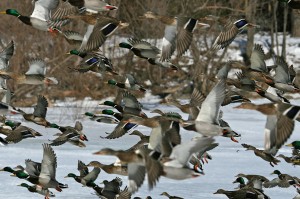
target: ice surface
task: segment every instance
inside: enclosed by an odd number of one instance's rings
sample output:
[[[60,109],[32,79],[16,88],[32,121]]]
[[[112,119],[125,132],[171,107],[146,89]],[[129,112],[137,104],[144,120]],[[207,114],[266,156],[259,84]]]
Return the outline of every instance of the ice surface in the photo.
[[[159,195],[164,191],[168,191],[171,195],[175,195],[187,198],[227,198],[223,195],[215,195],[213,194],[217,189],[222,188],[228,190],[233,190],[236,185],[231,183],[235,180],[234,176],[239,173],[263,175],[270,179],[275,178],[269,174],[275,169],[296,176],[300,176],[299,168],[288,164],[283,161],[278,165],[273,168],[268,163],[257,157],[251,151],[247,151],[239,144],[246,143],[262,148],[264,136],[263,134],[266,117],[257,112],[248,110],[237,110],[232,108],[234,105],[221,108],[224,112],[224,119],[229,122],[232,128],[243,135],[238,139],[240,143],[234,143],[229,139],[221,137],[216,139],[220,146],[210,152],[213,159],[204,165],[204,169],[205,175],[194,179],[179,181],[172,180],[162,177],[157,185],[152,191],[148,191],[146,180],[140,191],[133,196],[145,197],[150,194],[153,198],[165,198]],[[77,173],[77,161],[80,160],[86,163],[95,160],[108,164],[115,161],[115,157],[107,156],[100,156],[92,155],[92,153],[104,147],[110,147],[116,149],[127,149],[139,140],[136,136],[126,135],[118,139],[112,140],[101,139],[100,136],[104,136],[106,132],[111,132],[115,125],[97,123],[82,115],[83,112],[96,110],[93,108],[54,108],[49,108],[47,116],[47,120],[63,125],[74,125],[76,119],[83,122],[84,130],[89,140],[86,144],[87,148],[79,148],[67,143],[61,146],[53,147],[57,155],[58,160],[57,177],[58,181],[68,184],[69,188],[64,190],[60,193],[53,190],[58,198],[69,199],[98,198],[90,188],[84,187],[80,184],[69,178],[62,178],[70,172]],[[12,144],[5,147],[0,147],[0,167],[9,166],[13,167],[20,164],[24,166],[24,160],[29,158],[35,161],[41,161],[42,157],[42,143],[48,142],[58,130],[56,129],[49,129],[30,123],[24,121],[20,115],[14,115],[9,118],[22,121],[24,125],[31,127],[41,132],[44,136],[34,139],[27,139],[17,144]],[[38,198],[42,198],[43,196],[31,193],[22,187],[16,186],[24,181],[11,176],[6,172],[0,172],[0,198],[10,199],[23,198],[21,199]],[[280,188],[265,189],[266,194],[275,199],[291,198],[297,194],[295,188],[291,187],[286,189]],[[156,103],[151,105],[149,109],[159,108],[165,111],[175,111],[181,113],[174,107],[158,105]],[[96,182],[99,183],[106,179],[110,180],[117,176],[107,174],[102,170]],[[183,138],[183,143],[198,133],[181,130],[181,134]],[[292,136],[288,142],[299,138],[299,125],[297,124]],[[289,156],[292,149],[284,147],[279,152]],[[140,126],[136,128],[144,133],[149,134],[150,129]],[[127,184],[127,180],[125,176],[120,176],[124,181],[123,187]],[[264,100],[254,101],[257,103],[267,102]],[[293,101],[294,104],[300,104],[300,101]],[[147,102],[150,98],[141,101]],[[155,101],[152,99],[148,105]],[[145,112],[149,115],[149,110]]]

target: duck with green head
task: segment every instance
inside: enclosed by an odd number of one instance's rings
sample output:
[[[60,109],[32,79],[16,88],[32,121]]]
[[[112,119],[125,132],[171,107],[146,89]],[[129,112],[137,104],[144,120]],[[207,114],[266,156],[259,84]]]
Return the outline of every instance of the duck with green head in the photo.
[[[54,194],[50,191],[47,189],[41,188],[43,189],[37,189],[37,186],[36,185],[32,186],[31,186],[26,183],[21,183],[23,184],[17,185],[19,186],[27,188],[29,192],[36,193],[38,193],[45,196],[51,197],[55,197],[55,194]]]
[[[65,54],[74,55],[76,55],[82,57],[80,58],[84,58],[87,54],[86,52],[81,52],[75,49],[71,50]]]
[[[300,141],[294,141],[291,143],[286,145],[286,146],[293,147],[295,149],[296,149],[300,150]]]
[[[103,105],[110,106],[116,108],[119,112],[123,113],[124,109],[123,111],[123,107],[111,101],[104,101],[104,103],[99,105]]]
[[[20,14],[17,10],[13,9],[8,9],[5,11],[0,12],[0,14],[4,14],[11,15],[16,17],[25,24],[33,27],[36,29],[44,31],[57,32],[49,26],[49,22],[51,19],[50,17],[51,11],[57,8],[59,4],[59,0],[51,0],[53,1],[45,0],[35,0],[34,3],[35,4],[34,9],[31,15],[29,16],[25,16]]]

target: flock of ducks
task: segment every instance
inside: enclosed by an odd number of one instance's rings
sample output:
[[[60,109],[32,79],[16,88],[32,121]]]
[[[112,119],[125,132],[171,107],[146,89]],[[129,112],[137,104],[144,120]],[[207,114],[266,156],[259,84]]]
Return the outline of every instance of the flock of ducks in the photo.
[[[92,188],[100,198],[113,198],[126,199],[139,190],[146,178],[150,190],[154,188],[161,177],[177,180],[193,178],[203,175],[203,164],[211,157],[208,152],[219,146],[213,137],[220,136],[239,142],[234,138],[242,136],[234,131],[227,122],[223,120],[221,107],[233,103],[241,103],[235,109],[245,109],[256,110],[267,116],[265,130],[265,142],[263,151],[245,143],[242,146],[267,162],[273,167],[279,163],[281,158],[293,165],[300,165],[300,141],[295,141],[288,145],[293,147],[292,157],[287,157],[281,154],[276,157],[277,152],[287,141],[293,132],[295,124],[299,120],[300,106],[292,105],[282,94],[287,93],[299,93],[300,89],[294,84],[295,74],[293,67],[288,65],[285,58],[273,55],[274,66],[267,66],[265,62],[266,56],[261,45],[255,43],[250,59],[251,63],[248,67],[229,60],[212,79],[215,84],[206,97],[195,87],[187,104],[183,104],[171,95],[164,100],[168,105],[177,107],[189,116],[186,121],[179,113],[164,111],[157,109],[151,111],[157,115],[149,118],[143,111],[143,107],[134,94],[138,92],[145,93],[146,89],[136,81],[133,75],[128,73],[121,76],[113,66],[111,60],[98,50],[109,36],[117,30],[130,25],[115,18],[102,14],[102,12],[118,9],[117,7],[100,0],[33,0],[34,10],[30,16],[25,16],[12,8],[0,13],[15,16],[23,23],[37,29],[62,35],[71,44],[77,47],[68,53],[82,58],[81,64],[71,69],[81,72],[107,73],[112,77],[106,84],[122,88],[122,104],[117,104],[111,101],[105,101],[102,105],[109,106],[117,110],[106,109],[96,113],[85,112],[85,115],[97,122],[116,125],[112,132],[102,137],[104,139],[117,139],[127,134],[139,136],[140,141],[127,150],[118,150],[110,148],[103,148],[93,154],[117,156],[116,162],[106,165],[94,160],[87,164],[79,160],[77,168],[80,174],[68,173],[65,178],[71,178],[86,187]],[[31,192],[39,193],[47,198],[56,196],[50,189],[60,192],[69,186],[56,180],[57,159],[54,147],[67,143],[84,148],[88,139],[84,132],[81,122],[77,121],[75,126],[61,126],[46,119],[48,101],[44,96],[40,95],[32,113],[27,113],[13,106],[11,110],[22,115],[25,120],[49,128],[56,128],[61,132],[55,134],[56,138],[43,145],[43,157],[41,162],[25,159],[25,168],[20,165],[15,167],[7,166],[0,169],[27,181],[33,185],[22,182],[19,186],[27,188]],[[174,17],[162,16],[147,11],[141,19],[156,19],[166,26],[161,49],[148,42],[133,38],[119,44],[119,47],[129,49],[138,57],[167,70],[181,70],[170,61],[175,51],[178,57],[182,56],[188,49],[192,41],[194,31],[197,27],[205,29],[210,26],[190,17]],[[265,176],[238,174],[234,183],[239,183],[237,190],[229,191],[219,189],[214,194],[223,194],[232,199],[257,198],[270,198],[264,194],[263,188],[300,186],[300,178],[274,170],[273,174],[278,175],[277,179],[269,180]],[[0,66],[1,88],[9,97],[11,93],[6,86],[6,81],[10,79],[17,84],[59,84],[57,78],[46,76],[46,63],[41,59],[34,59],[29,62],[29,70],[23,75],[9,70],[9,61],[14,53],[15,42],[11,41],[0,53]],[[20,122],[9,120],[1,116],[0,143],[6,145],[43,135],[33,129],[23,126]],[[243,29],[260,26],[250,23],[243,18],[231,23],[221,32],[212,45],[211,52],[226,48]],[[121,190],[122,181],[118,176],[111,181],[103,180],[103,188],[95,183],[101,170],[109,174],[128,176],[128,185]],[[249,99],[232,90],[235,86],[236,90],[256,93],[272,102],[264,104],[252,104]],[[62,28],[74,20],[80,20],[88,24],[84,37],[76,32]],[[180,131],[182,129],[195,132],[195,137],[187,142],[182,142]],[[135,129],[139,124],[151,128],[150,137]],[[228,73],[234,65],[239,67],[236,78],[229,78]],[[299,9],[299,2],[291,0],[280,0],[286,2],[292,9]],[[160,195],[170,198],[181,198],[164,192]],[[3,103],[4,108],[10,107],[8,103]],[[90,171],[87,167],[94,167]]]

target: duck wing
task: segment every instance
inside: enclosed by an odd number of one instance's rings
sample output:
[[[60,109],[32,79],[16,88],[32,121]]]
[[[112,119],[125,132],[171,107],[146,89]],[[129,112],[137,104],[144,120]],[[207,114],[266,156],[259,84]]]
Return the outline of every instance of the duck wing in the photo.
[[[165,26],[164,35],[162,42],[162,49],[161,54],[160,61],[165,61],[170,59],[176,48],[176,42],[177,28],[176,24],[171,24],[173,25],[167,25]]]
[[[94,182],[97,178],[101,171],[101,170],[100,168],[96,168],[96,167],[84,177],[83,176],[83,180],[85,180],[87,182]]]
[[[75,126],[74,128],[76,129],[74,130],[81,131],[83,130],[83,126],[81,122],[80,121],[76,121]]]
[[[28,62],[29,64],[29,68],[27,72],[24,74],[29,75],[43,75],[43,77],[46,73],[46,62],[45,64],[44,60],[40,59],[33,59]]]
[[[220,80],[210,92],[206,98],[203,102],[199,113],[196,119],[196,121],[200,121],[207,122],[213,124],[218,124],[218,121],[220,109],[221,105],[224,100],[225,96],[225,82],[224,80]]]
[[[46,116],[47,111],[48,103],[47,99],[43,96],[39,95],[41,96],[38,96],[38,100],[37,104],[34,108],[33,116],[34,115],[36,117],[38,117],[45,118]]]
[[[41,163],[32,161],[31,159],[26,159],[25,162],[26,168],[25,166],[25,171],[31,176],[38,177],[41,171]]]
[[[256,71],[258,71],[268,73],[268,70],[266,64],[264,60],[265,60],[265,54],[263,50],[261,45],[259,44],[255,44],[251,55],[250,60],[251,63],[250,68]]]
[[[177,20],[177,30],[178,30],[176,47],[177,49],[177,55],[178,57],[184,54],[188,49],[192,41],[193,36],[193,32],[197,25],[198,21],[198,20],[192,18],[184,17],[178,17]]]
[[[11,41],[2,51],[1,53],[0,51],[0,70],[7,70],[9,62],[9,59],[13,56],[14,50],[14,48],[15,46],[13,41]]]
[[[283,83],[285,84],[289,84],[291,83],[289,71],[289,68],[287,64],[283,58],[278,56],[277,56],[275,60],[275,62],[277,66],[275,69],[275,76],[274,78],[275,82]]]
[[[57,164],[57,160],[55,152],[49,144],[44,143],[43,146],[43,157],[41,165],[41,172],[39,176],[40,180],[41,178],[44,179],[55,180]]]
[[[30,17],[40,19],[38,20],[47,21],[50,19],[50,15],[51,11],[52,10],[58,7],[59,3],[59,0],[35,0],[34,8],[33,12]]]

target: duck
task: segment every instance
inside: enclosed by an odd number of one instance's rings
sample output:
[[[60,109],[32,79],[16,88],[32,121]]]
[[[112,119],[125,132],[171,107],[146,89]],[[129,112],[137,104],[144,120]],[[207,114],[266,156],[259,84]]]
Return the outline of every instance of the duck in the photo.
[[[285,160],[285,162],[295,165],[293,166],[297,165],[300,165],[300,160],[298,156],[294,157],[296,156],[288,157],[282,154],[280,154],[276,157],[281,158]]]
[[[29,63],[29,67],[28,71],[24,74],[19,74],[12,72],[0,70],[0,76],[5,79],[13,79],[15,83],[20,84],[25,84],[38,85],[42,84],[49,85],[58,84],[57,78],[53,77],[46,77],[46,64],[44,60],[40,59],[33,59],[28,62]]]
[[[230,23],[226,28],[226,29],[219,34],[215,40],[211,48],[212,52],[213,51],[225,48],[226,47],[230,44],[232,43],[232,42],[238,34],[239,34],[244,30],[247,28],[252,28],[259,27],[259,26],[248,22],[246,19],[238,19],[237,21],[231,22]]]
[[[153,65],[157,65],[163,68],[168,68],[172,70],[177,71],[178,69],[178,67],[170,62],[169,60],[162,61],[158,58],[160,54],[161,51],[155,46],[146,41],[142,40],[134,39],[135,38],[131,38],[126,41],[128,42],[123,42],[119,43],[119,47],[121,48],[125,48],[130,50],[137,56],[141,58],[146,59],[149,63]]]
[[[210,148],[212,143],[215,141],[212,137],[194,137],[192,140],[186,143],[182,143],[177,145],[173,148],[171,153],[170,156],[166,157],[162,157],[160,161],[163,166],[163,170],[164,172],[163,176],[167,178],[178,180],[182,180],[190,178],[198,177],[203,174],[203,172],[189,168],[188,163],[189,159],[191,158],[192,154],[200,152],[203,153],[208,149],[206,148]]]
[[[106,180],[102,180],[104,181],[100,184],[104,184],[104,186],[101,192],[101,193],[104,197],[111,198],[115,196],[121,192],[121,189],[120,189],[123,183],[121,178],[117,177],[115,178],[114,179],[110,181]]]
[[[56,174],[57,160],[55,152],[49,144],[44,143],[43,146],[43,158],[41,164],[41,171],[38,177],[38,186],[39,186],[45,189],[50,188],[54,188],[58,191],[61,192],[62,190],[59,185],[59,183],[56,179]],[[49,192],[46,196],[47,197],[49,196]]]
[[[117,164],[113,163],[108,165],[103,164],[98,161],[92,161],[86,166],[90,167],[89,166],[97,167],[101,169],[107,173],[110,174],[114,174],[126,176],[128,175],[128,170],[127,165],[121,164]]]
[[[182,126],[189,129],[193,130],[205,136],[213,136],[222,135],[223,133],[223,129],[219,125],[218,119],[221,105],[224,100],[225,96],[225,82],[224,80],[220,80],[213,88],[202,103],[200,111],[195,120],[196,121],[187,121],[181,122]]]
[[[247,183],[247,185],[242,177],[238,177],[233,183],[239,183],[239,185],[238,189],[241,189],[257,193],[258,196],[256,197],[259,198],[270,199],[270,197],[266,195],[262,189],[262,181],[258,180],[258,178],[255,182],[249,181]]]
[[[137,91],[139,91],[143,93],[146,92],[146,89],[141,85],[137,82],[133,75],[129,74],[126,74],[124,78],[124,81],[120,82],[115,81],[117,80],[111,79],[106,82],[110,85],[116,86],[120,88],[125,89]]]
[[[119,120],[113,117],[108,116],[104,115],[100,115],[89,112],[85,112],[84,116],[85,115],[90,117],[90,120],[95,121],[102,123],[113,124],[118,124],[119,122]]]
[[[32,186],[26,183],[21,183],[21,184],[17,186],[19,186],[27,188],[28,191],[33,193],[37,193],[44,196],[51,197],[55,197],[55,194],[47,189],[41,188],[43,189],[41,189],[35,185]]]
[[[41,136],[43,135],[33,129],[25,126],[19,125],[21,126],[19,126],[12,130],[3,128],[4,127],[0,127],[0,134],[3,134],[7,136],[3,139],[8,143],[17,143],[23,140],[23,139],[30,138],[34,138],[37,136]]]
[[[246,178],[250,184],[251,183],[252,183],[254,188],[259,189],[263,190],[262,189],[262,184],[270,182],[268,181],[270,180],[265,177],[261,175],[251,174],[246,174],[240,173],[235,176],[235,177],[240,178]]]
[[[80,176],[76,176],[74,173],[70,173],[64,178],[73,178],[77,181],[76,182],[80,183],[84,186],[92,186],[94,182],[98,177],[98,176],[101,171],[102,170],[98,167],[94,167],[94,169],[93,170],[89,172],[87,165],[85,165],[82,161],[78,160],[78,166],[77,168],[80,173]]]
[[[243,147],[247,149],[245,150],[253,150],[255,155],[259,157],[268,162],[269,162],[269,163],[273,168],[274,166],[273,164],[277,165],[277,164],[281,161],[276,158],[270,153],[269,152],[264,150],[260,150],[256,148],[253,146],[246,144],[242,144]]]
[[[252,110],[256,110],[262,113],[267,116],[265,131],[265,149],[273,151],[271,152],[274,156],[276,154],[278,149],[286,142],[293,132],[295,120],[297,119],[300,112],[300,107],[293,105],[285,103],[267,103],[258,105],[251,103],[244,103],[234,108],[248,109]]]
[[[45,119],[46,117],[48,102],[45,96],[39,95],[38,98],[37,104],[34,108],[34,109],[33,113],[25,113],[23,110],[14,108],[16,111],[20,112],[25,120],[32,122],[39,125],[47,127],[56,126],[55,124],[52,124]]]
[[[194,30],[196,29],[197,25],[204,28],[211,27],[207,24],[199,23],[198,20],[190,17],[179,16],[175,17],[161,16],[148,10],[141,18],[152,19],[156,19],[160,21],[166,25],[164,37],[162,43],[162,51],[161,55],[160,60],[161,61],[169,60],[176,49],[177,51],[177,56],[180,57],[187,51],[191,44]]]
[[[136,98],[136,97],[127,91],[125,91],[122,96],[123,96],[124,107],[122,107],[122,111],[120,106],[118,106],[118,109],[122,112],[122,118],[119,118],[120,120],[119,124],[115,127],[114,131],[106,137],[104,138],[113,139],[114,139],[122,136],[130,130],[135,127],[136,127],[136,123],[126,121],[131,118],[130,117],[134,116],[142,118],[147,118],[147,115],[142,111],[142,107],[141,105]],[[105,103],[109,105],[113,105],[115,104],[109,103]]]
[[[290,143],[285,145],[285,146],[292,147],[295,149],[300,150],[300,141],[296,141],[298,140],[294,141]]]
[[[56,127],[63,133],[55,134],[59,136],[56,139],[52,140],[51,146],[58,146],[63,144],[66,142],[70,142],[70,143],[80,147],[85,147],[85,144],[81,141],[88,141],[87,137],[86,136],[82,131],[83,130],[83,126],[81,122],[76,120],[75,127],[67,126],[60,126]]]
[[[184,199],[182,197],[174,196],[169,195],[167,192],[164,192],[160,194],[160,195],[168,197],[170,199]]]
[[[111,75],[118,75],[117,71],[116,73],[115,71],[110,59],[109,59],[103,55],[103,54],[98,51],[94,51],[92,52],[86,53],[86,54],[82,60],[79,65],[72,69],[81,73],[84,73],[90,71],[101,74],[103,73]],[[68,53],[71,54],[72,54],[80,56],[80,52],[79,52],[76,50],[72,50]]]
[[[151,150],[144,148],[140,148],[136,150],[125,151],[123,150],[115,150],[108,148],[104,148],[99,151],[92,153],[95,155],[109,155],[118,156],[119,160],[125,163],[128,163],[128,173],[129,185],[128,190],[132,193],[136,192],[141,185],[142,185],[145,178],[146,171],[147,171],[148,185],[149,189],[152,189],[156,184],[163,171],[161,164],[149,156]]]
[[[2,169],[0,169],[0,171],[4,171],[12,173],[11,177],[12,176],[13,176],[17,177],[21,179],[25,179],[29,182],[33,184],[38,185],[39,183],[39,176],[41,172],[41,163],[33,161],[30,159],[26,159],[25,162],[26,167],[25,168],[20,165],[19,165],[13,169],[10,167],[5,167]],[[68,188],[68,184],[58,183],[59,188],[64,189],[64,188]]]
[[[113,34],[120,26],[120,29],[127,27],[130,24],[123,22],[122,22],[115,18],[108,16],[96,16],[96,23],[88,26],[87,31],[84,36],[82,43],[79,49],[80,52],[89,52],[95,50],[96,50],[103,45],[109,35]]]
[[[113,180],[109,182],[106,180],[105,179],[105,184],[104,188],[99,187],[98,185],[94,184],[93,189],[95,190],[96,194],[99,198],[107,198],[124,199],[129,199],[131,198],[131,194],[127,186],[121,191],[119,188],[117,192],[116,189],[118,185],[116,181],[118,180],[114,179]]]
[[[17,10],[13,9],[8,9],[5,11],[1,11],[0,14],[4,14],[11,15],[16,17],[22,22],[27,25],[31,26],[36,29],[44,31],[55,32],[49,24],[49,22],[51,19],[51,11],[55,10],[58,6],[59,4],[59,0],[35,0],[34,2],[33,0],[34,6],[33,13],[29,16],[25,16],[20,14]]]
[[[63,0],[64,2],[63,6],[60,7],[54,14],[55,18],[62,18],[65,16],[71,15],[74,14],[82,14],[83,12],[92,13],[97,13],[105,11],[109,11],[118,9],[118,7],[111,5],[102,0]]]
[[[277,0],[280,2],[287,3],[288,6],[293,9],[300,9],[300,3],[298,1],[294,0]]]
[[[223,189],[219,189],[213,194],[223,194],[227,196],[228,198],[241,199],[257,199],[259,198],[257,193],[254,191],[252,191],[241,189],[234,191],[228,191]]]
[[[62,34],[62,36],[68,43],[69,44],[75,47],[80,47],[81,44],[83,39],[83,36],[79,33],[75,31],[71,30],[65,30],[63,31],[59,29],[55,28],[52,29],[56,30],[61,36]]]
[[[284,174],[282,173],[278,170],[274,170],[271,174],[275,174],[279,176],[278,177],[272,180],[268,183],[263,186],[268,186],[268,188],[272,188],[273,187],[278,186],[282,188],[287,188],[291,186],[292,184],[295,187],[300,185],[299,183],[299,179],[295,177],[293,177],[288,174]]]

